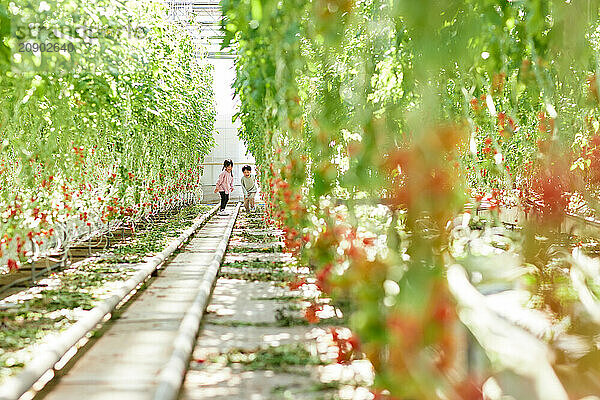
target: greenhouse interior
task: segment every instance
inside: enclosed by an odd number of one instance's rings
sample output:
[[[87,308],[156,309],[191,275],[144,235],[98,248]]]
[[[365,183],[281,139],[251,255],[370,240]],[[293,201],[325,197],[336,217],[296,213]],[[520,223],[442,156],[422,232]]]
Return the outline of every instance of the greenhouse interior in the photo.
[[[0,0],[0,400],[600,400],[600,0]]]

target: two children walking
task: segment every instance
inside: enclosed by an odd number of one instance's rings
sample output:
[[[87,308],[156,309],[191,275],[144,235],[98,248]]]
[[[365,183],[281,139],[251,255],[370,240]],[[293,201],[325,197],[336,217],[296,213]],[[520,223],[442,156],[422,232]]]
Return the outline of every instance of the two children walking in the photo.
[[[219,215],[228,215],[225,209],[228,202],[230,193],[234,191],[233,182],[233,172],[232,174],[233,164],[232,160],[225,160],[224,162],[222,171],[218,178],[214,192],[219,193],[221,200]],[[258,189],[255,179],[251,174],[251,167],[247,165],[242,168],[243,175],[241,178],[241,184],[244,197],[244,205],[247,212],[254,210],[255,204],[254,198]]]

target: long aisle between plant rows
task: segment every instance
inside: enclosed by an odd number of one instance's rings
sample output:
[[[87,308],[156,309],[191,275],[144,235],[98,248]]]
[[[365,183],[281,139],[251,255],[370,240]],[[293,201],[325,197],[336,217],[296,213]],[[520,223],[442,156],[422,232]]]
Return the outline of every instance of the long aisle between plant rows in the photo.
[[[38,397],[50,400],[84,400],[101,399],[122,400],[150,399],[154,397],[161,379],[161,374],[172,357],[185,314],[193,305],[203,281],[209,278],[207,272],[215,256],[215,250],[223,237],[231,233],[231,225],[237,214],[237,206],[229,206],[229,216],[213,216],[168,263],[157,278],[144,290],[139,292],[118,316],[114,316],[101,334],[78,359],[72,361],[72,367],[48,385]]]
[[[358,355],[351,351],[350,331],[343,326],[345,321],[342,311],[331,304],[330,299],[322,298],[314,277],[291,254],[284,251],[283,232],[266,224],[261,213],[248,214],[241,211],[236,223],[223,264],[204,318],[180,396],[184,400],[215,399],[371,399],[372,395],[367,388],[372,379],[372,365],[366,360],[355,359]]]
[[[266,224],[260,212],[248,214],[230,205],[229,215],[212,217],[166,266],[157,278],[135,296],[120,314],[113,318],[82,354],[75,357],[70,363],[36,398],[50,400],[111,400],[164,399],[173,398],[179,389],[178,379],[185,370],[185,379],[178,395],[180,399],[366,399],[373,398],[367,388],[372,379],[371,364],[351,354],[350,331],[343,327],[345,321],[342,312],[321,296],[314,278],[291,254],[284,251],[281,231]],[[185,365],[186,357],[179,347],[186,316],[197,301],[198,288],[208,285],[208,292],[214,281],[208,272],[215,257],[215,249],[225,235],[229,235],[234,220],[235,224],[208,307],[201,313],[202,323],[189,364]],[[170,377],[173,384],[163,387]],[[188,326],[186,334],[195,331]]]

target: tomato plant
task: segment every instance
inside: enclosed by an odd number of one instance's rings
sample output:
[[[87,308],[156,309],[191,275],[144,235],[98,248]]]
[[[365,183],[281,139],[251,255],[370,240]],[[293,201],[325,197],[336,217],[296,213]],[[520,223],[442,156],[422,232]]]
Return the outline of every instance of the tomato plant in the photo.
[[[187,196],[199,196],[202,159],[213,145],[214,107],[211,66],[202,59],[200,51],[184,28],[167,22],[167,6],[156,3],[103,1],[92,3],[76,0],[63,1],[27,1],[0,6],[2,56],[0,64],[0,199],[0,262],[14,269],[39,247],[46,248],[57,243],[57,235],[67,241],[89,228],[101,226],[109,221],[133,219],[173,204]],[[21,52],[21,42],[57,44],[62,51]]]
[[[223,0],[225,44],[238,46],[236,92],[241,101],[239,134],[257,160],[270,217],[285,229],[287,246],[317,271],[319,287],[352,304],[351,326],[360,337],[361,347],[377,371],[376,384],[396,398],[482,398],[482,376],[492,375],[494,368],[476,374],[458,373],[460,338],[456,333],[461,324],[477,332],[460,313],[465,308],[453,294],[445,275],[451,265],[461,263],[472,270],[470,248],[467,256],[455,254],[456,232],[474,217],[464,212],[468,199],[477,204],[485,201],[495,216],[508,201],[536,214],[521,230],[513,266],[535,272],[528,276],[532,297],[540,308],[562,321],[567,313],[577,321],[569,329],[578,332],[591,321],[589,312],[573,312],[580,299],[564,293],[569,284],[565,269],[576,264],[544,245],[563,246],[559,230],[571,197],[576,192],[594,206],[598,121],[597,55],[598,2],[585,3],[531,0],[515,2],[480,0],[440,2],[378,1],[319,1]],[[580,388],[565,373],[553,396],[593,392],[594,384],[587,380]],[[570,359],[576,365],[597,378],[597,369]],[[496,262],[490,254],[479,263]],[[589,359],[598,360],[598,353],[590,350]],[[488,348],[492,360],[503,359]],[[514,387],[528,386],[525,378]]]

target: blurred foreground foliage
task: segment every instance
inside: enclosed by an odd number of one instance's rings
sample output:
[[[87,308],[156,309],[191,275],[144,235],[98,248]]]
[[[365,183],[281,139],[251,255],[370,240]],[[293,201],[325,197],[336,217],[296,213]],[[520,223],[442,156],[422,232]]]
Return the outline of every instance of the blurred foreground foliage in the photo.
[[[418,399],[475,399],[486,398],[569,399],[600,393],[600,358],[597,333],[600,322],[599,262],[582,249],[595,243],[564,232],[565,211],[576,198],[592,211],[598,208],[596,198],[600,137],[598,77],[598,1],[484,0],[453,1],[303,0],[223,0],[225,45],[234,43],[238,52],[235,90],[241,101],[239,134],[257,160],[270,216],[285,229],[288,248],[298,252],[317,272],[319,287],[352,305],[351,327],[362,340],[355,345],[369,357],[377,372],[375,395],[379,398]],[[506,229],[499,223],[498,212],[511,207],[525,213],[516,232]],[[483,201],[491,211],[491,222],[481,225],[474,211]],[[467,343],[486,352],[482,361],[466,355]],[[495,296],[482,296],[485,291],[503,291]]]

